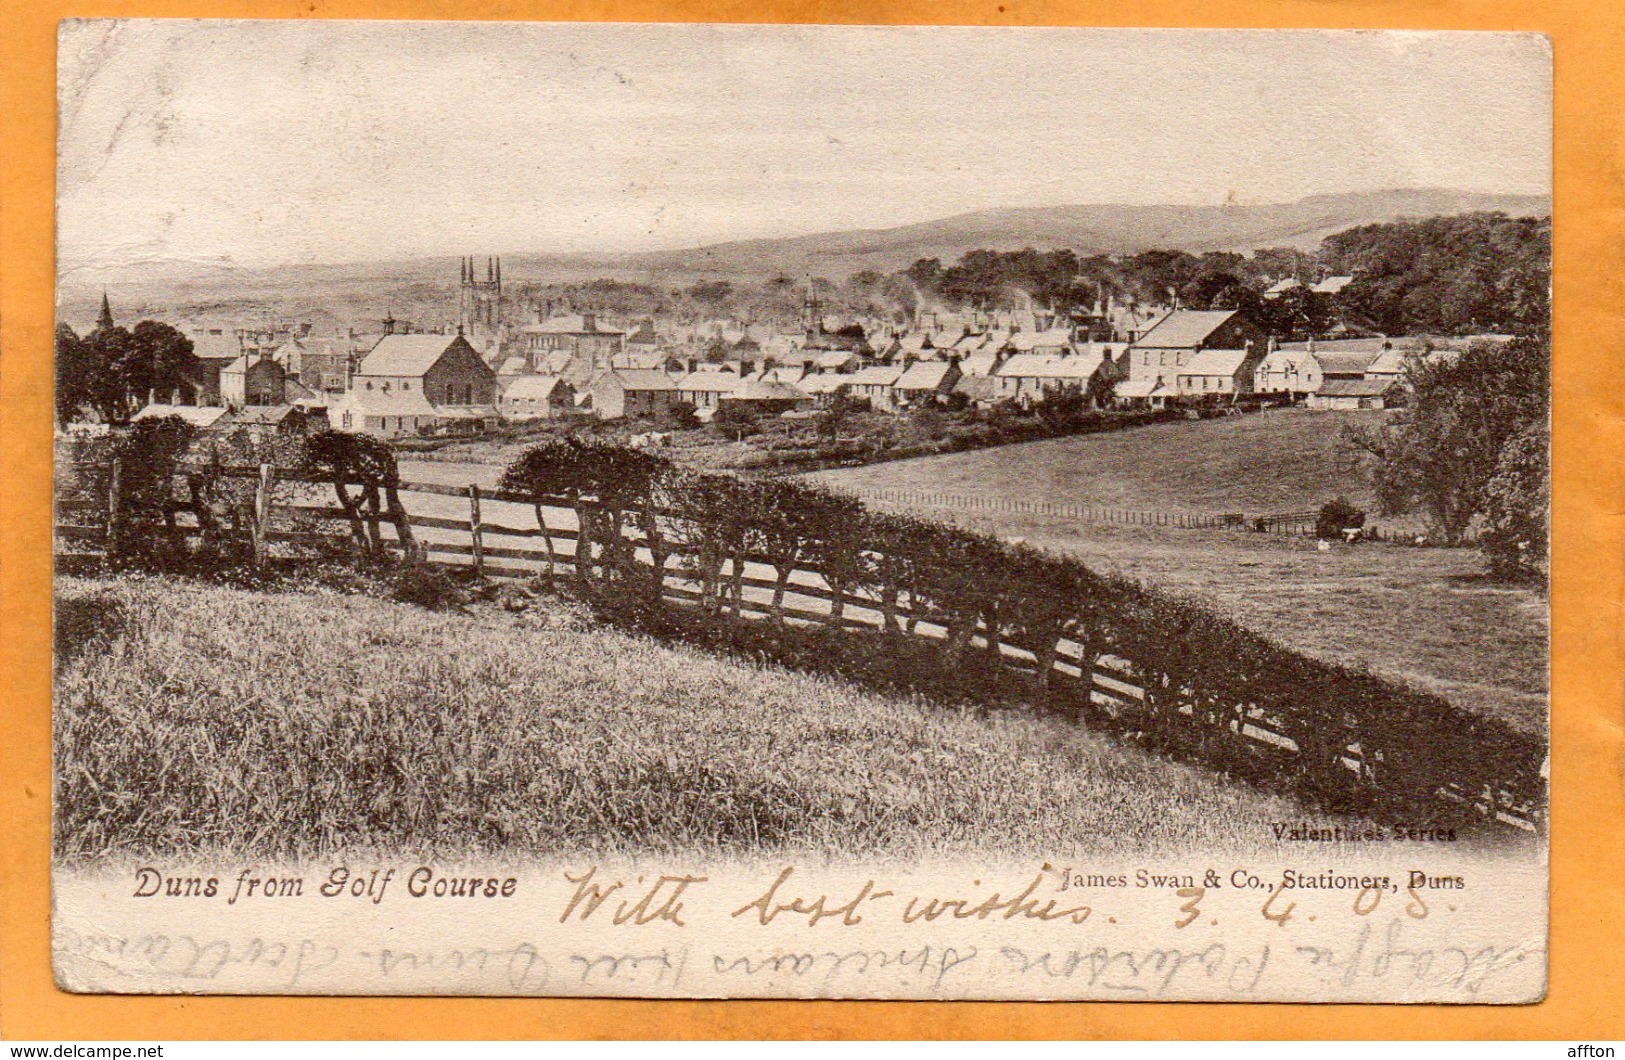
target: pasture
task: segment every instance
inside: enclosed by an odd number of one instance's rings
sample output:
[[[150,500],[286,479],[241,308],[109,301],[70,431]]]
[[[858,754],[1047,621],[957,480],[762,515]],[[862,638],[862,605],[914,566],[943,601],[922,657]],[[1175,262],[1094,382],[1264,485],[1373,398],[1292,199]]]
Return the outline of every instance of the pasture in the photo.
[[[1148,754],[1054,718],[967,711],[865,692],[839,681],[721,658],[596,626],[564,604],[534,598],[518,612],[482,605],[463,613],[438,613],[318,586],[299,592],[257,592],[156,578],[78,579],[58,578],[55,734],[57,851],[68,859],[132,856],[316,857],[341,852],[423,856],[696,853],[926,857],[957,854],[1043,856],[1267,845],[1270,822],[1300,818],[1296,804]]]
[[[1414,683],[1470,709],[1502,718],[1529,732],[1544,732],[1547,716],[1549,622],[1546,597],[1532,590],[1495,584],[1483,578],[1484,561],[1475,550],[1422,548],[1370,543],[1320,552],[1313,541],[1239,531],[1120,526],[1014,512],[958,512],[920,508],[915,511],[1078,556],[1095,568],[1209,598],[1238,621],[1297,650]],[[1364,508],[1373,504],[1369,480],[1349,463],[1336,438],[1344,422],[1371,422],[1383,413],[1283,410],[1252,416],[1162,425],[819,473],[807,477],[834,485],[933,491],[991,498],[1168,511],[1257,514],[1313,508],[1340,493]]]

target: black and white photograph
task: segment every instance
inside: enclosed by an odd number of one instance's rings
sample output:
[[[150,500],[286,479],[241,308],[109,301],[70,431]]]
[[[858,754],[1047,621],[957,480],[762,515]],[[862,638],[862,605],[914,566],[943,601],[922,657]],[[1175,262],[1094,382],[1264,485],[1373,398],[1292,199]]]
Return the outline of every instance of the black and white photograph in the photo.
[[[1552,177],[1551,49],[1545,36],[1511,33],[133,19],[59,24],[54,456],[53,951],[58,984],[71,992],[1530,1003],[1546,991]]]

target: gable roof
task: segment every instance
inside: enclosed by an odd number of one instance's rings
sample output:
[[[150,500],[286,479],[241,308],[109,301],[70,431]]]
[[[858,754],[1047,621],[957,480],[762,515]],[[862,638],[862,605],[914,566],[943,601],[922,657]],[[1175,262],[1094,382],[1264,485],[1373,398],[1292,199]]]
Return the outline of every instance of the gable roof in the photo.
[[[204,428],[212,426],[226,414],[226,408],[215,406],[188,406],[161,404],[156,403],[145,406],[131,418],[137,421],[175,416],[195,427]]]
[[[912,364],[902,373],[895,384],[897,388],[908,390],[935,390],[942,386],[947,378],[950,366],[949,362],[935,361],[920,361]]]
[[[522,399],[544,400],[549,398],[554,392],[564,382],[558,375],[525,375],[513,379],[502,392],[501,399],[507,401]]]
[[[1352,351],[1345,352],[1322,351],[1317,349],[1314,354],[1316,361],[1320,364],[1323,374],[1350,375],[1363,374],[1373,362],[1378,359],[1380,353]]]
[[[1229,349],[1206,349],[1196,353],[1185,366],[1178,369],[1177,374],[1183,376],[1213,376],[1232,377],[1242,368],[1248,357],[1248,351]]]
[[[423,376],[449,348],[460,340],[466,342],[461,336],[449,336],[442,334],[393,334],[382,337],[363,360],[356,374],[366,376]]]
[[[1193,348],[1202,344],[1217,330],[1237,314],[1236,310],[1182,310],[1171,312],[1141,336],[1134,344],[1138,347],[1161,348]]]
[[[1001,377],[1049,378],[1083,380],[1089,379],[1101,365],[1103,358],[1098,352],[1064,356],[1040,354],[1019,354],[1011,357],[1001,366],[996,374]]]
[[[956,382],[953,388],[954,392],[963,394],[972,401],[994,400],[999,394],[998,380],[988,375],[964,375]]]
[[[1315,293],[1326,294],[1337,294],[1354,281],[1355,277],[1351,275],[1342,275],[1338,276],[1328,276],[1312,286],[1311,290]]]
[[[350,390],[334,402],[334,409],[341,411],[346,408],[366,416],[406,416],[435,417],[441,413],[428,402],[419,391],[385,393],[381,391],[364,391]]]
[[[689,373],[677,382],[677,389],[684,392],[709,393],[730,393],[738,389],[742,381],[739,376],[729,371],[710,369]]]
[[[808,375],[799,381],[796,385],[803,393],[810,394],[832,393],[852,383],[856,379],[855,375],[847,374],[828,373]]]
[[[229,413],[225,420],[225,425],[260,426],[273,426],[278,425],[296,411],[291,405],[278,406],[247,406]]]
[[[756,379],[742,381],[732,393],[724,395],[725,399],[749,401],[788,401],[804,400],[807,396],[804,391],[792,385]]]
[[[867,385],[894,386],[903,373],[903,368],[892,366],[877,365],[862,369],[845,377],[845,381],[854,385]]]
[[[512,376],[525,375],[528,371],[525,358],[515,356],[504,359],[497,371],[499,375]]]

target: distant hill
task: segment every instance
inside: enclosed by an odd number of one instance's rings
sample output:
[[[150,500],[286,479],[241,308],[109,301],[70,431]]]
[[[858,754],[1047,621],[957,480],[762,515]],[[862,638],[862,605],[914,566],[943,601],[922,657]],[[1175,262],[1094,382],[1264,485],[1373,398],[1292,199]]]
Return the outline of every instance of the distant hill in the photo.
[[[779,274],[799,278],[807,273],[838,280],[859,270],[896,271],[920,258],[939,257],[947,264],[973,249],[1069,248],[1080,253],[1131,253],[1160,247],[1194,252],[1290,246],[1313,250],[1325,236],[1351,227],[1412,217],[1495,211],[1521,216],[1550,214],[1549,196],[1496,195],[1436,189],[1404,189],[1377,192],[1316,195],[1291,203],[1206,206],[1089,205],[991,209],[900,227],[721,243],[687,250],[613,254],[537,255],[502,249],[505,278],[511,282],[573,282],[600,277],[679,284],[713,276],[757,281]],[[92,318],[101,286],[116,291],[125,308],[137,312],[179,305],[210,306],[224,312],[271,303],[339,309],[344,302],[374,308],[393,302],[408,311],[426,299],[438,305],[456,278],[454,257],[332,265],[294,265],[244,270],[224,262],[166,262],[146,265],[138,271],[65,269],[59,296],[67,319]]]
[[[992,209],[894,228],[826,233],[798,237],[729,242],[687,250],[606,256],[570,256],[533,261],[650,274],[670,272],[725,275],[813,274],[838,279],[865,268],[890,273],[923,258],[938,257],[948,264],[971,249],[1069,248],[1081,253],[1133,253],[1150,249],[1250,251],[1262,247],[1315,248],[1324,237],[1350,227],[1412,217],[1499,210],[1515,216],[1549,215],[1552,201],[1546,196],[1495,195],[1434,189],[1319,195],[1284,204],[1243,204],[1212,206],[1091,205]],[[518,258],[515,266],[530,264],[532,259]]]

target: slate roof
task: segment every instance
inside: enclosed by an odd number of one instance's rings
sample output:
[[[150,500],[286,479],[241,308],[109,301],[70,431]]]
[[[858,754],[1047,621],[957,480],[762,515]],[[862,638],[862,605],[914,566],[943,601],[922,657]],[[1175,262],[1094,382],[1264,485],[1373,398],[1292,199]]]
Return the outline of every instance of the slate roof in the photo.
[[[996,374],[1000,377],[1048,378],[1086,380],[1092,376],[1102,363],[1102,356],[1098,352],[1093,354],[1081,354],[1062,357],[1048,354],[1018,354],[1005,361]]]
[[[844,377],[845,381],[853,385],[867,385],[894,386],[903,373],[902,367],[878,365],[862,369]]]
[[[1205,342],[1211,334],[1237,314],[1235,310],[1176,310],[1171,312],[1138,339],[1134,345],[1144,348],[1193,348]]]
[[[214,406],[191,406],[160,404],[146,405],[131,418],[137,421],[176,416],[194,427],[203,428],[210,427],[220,420],[227,412],[226,408]]]
[[[732,393],[739,387],[742,380],[732,372],[713,369],[689,373],[677,382],[677,390],[689,393]]]
[[[1167,394],[1171,392],[1156,380],[1143,380],[1125,380],[1116,384],[1113,390],[1116,396],[1122,398],[1134,398],[1155,396],[1160,393]]]
[[[950,365],[946,362],[934,361],[921,361],[908,366],[894,384],[898,389],[920,391],[936,390],[942,386],[947,376]]]
[[[609,373],[619,380],[626,390],[652,391],[666,391],[678,389],[676,382],[663,371],[649,369],[613,368]]]
[[[341,411],[346,408],[364,415],[375,416],[435,416],[440,413],[418,391],[385,393],[381,391],[361,391],[351,390],[336,401],[333,406]]]
[[[417,377],[425,374],[449,347],[462,337],[439,334],[413,334],[403,335],[391,334],[383,337],[364,358],[357,372],[358,375],[371,376]]]
[[[1228,349],[1208,349],[1197,352],[1185,366],[1178,369],[1178,374],[1182,376],[1209,376],[1232,377],[1240,370],[1247,358],[1249,351]]]
[[[1339,276],[1329,276],[1312,286],[1311,290],[1316,293],[1325,294],[1337,294],[1354,281],[1355,277],[1350,275],[1343,275]]]
[[[556,388],[564,381],[557,375],[524,375],[513,379],[502,392],[502,400],[506,401],[534,399],[540,401],[548,399]]]

